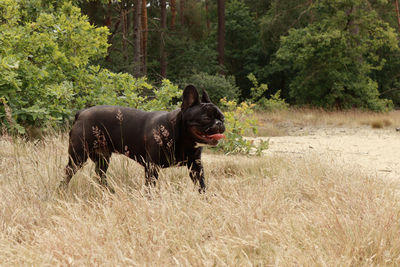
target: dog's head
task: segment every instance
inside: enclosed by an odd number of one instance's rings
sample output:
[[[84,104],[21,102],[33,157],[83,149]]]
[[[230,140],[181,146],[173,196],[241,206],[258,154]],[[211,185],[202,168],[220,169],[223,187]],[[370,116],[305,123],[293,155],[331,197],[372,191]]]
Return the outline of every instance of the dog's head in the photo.
[[[218,107],[211,102],[207,92],[203,90],[202,100],[200,100],[197,90],[193,85],[188,85],[184,90],[183,95],[183,99],[181,108],[182,112],[182,117],[189,133],[195,142],[210,145],[217,145],[219,139],[224,138],[223,132],[225,131],[224,120],[224,116]]]

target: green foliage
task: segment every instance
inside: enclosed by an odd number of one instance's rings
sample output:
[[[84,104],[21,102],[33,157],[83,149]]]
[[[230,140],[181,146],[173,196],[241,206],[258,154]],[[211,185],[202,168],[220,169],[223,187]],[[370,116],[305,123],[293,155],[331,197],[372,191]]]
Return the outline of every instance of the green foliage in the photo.
[[[264,1],[232,0],[226,2],[225,19],[225,66],[218,65],[216,59],[217,7],[214,1],[186,0],[182,16],[178,11],[175,27],[169,27],[160,40],[160,18],[160,7],[157,1],[148,1],[148,80],[160,82],[159,68],[160,42],[164,42],[168,60],[167,78],[182,85],[189,83],[208,90],[213,101],[217,103],[225,96],[229,100],[249,100],[261,109],[281,109],[287,106],[280,96],[294,104],[320,106],[326,108],[364,108],[374,110],[388,110],[400,104],[400,51],[398,47],[399,33],[391,27],[398,27],[396,14],[391,1],[329,0]],[[100,104],[126,105],[150,110],[172,108],[181,91],[169,81],[163,81],[159,88],[154,88],[146,78],[136,79],[126,73],[133,72],[133,34],[131,5],[127,1],[29,0],[0,0],[0,96],[4,103],[0,105],[0,123],[22,133],[25,125],[44,126],[51,124],[61,124],[70,118],[75,110],[89,106]],[[6,118],[5,102],[12,115],[11,125]],[[122,11],[126,11],[128,23],[123,27]],[[85,16],[76,5],[84,7]],[[254,73],[258,81],[252,76],[248,77],[248,73]],[[167,13],[171,16],[171,10],[168,6]]]
[[[217,103],[224,97],[229,100],[236,100],[239,95],[239,90],[235,84],[235,80],[233,76],[228,76],[228,77],[218,74],[212,75],[205,73],[198,73],[192,75],[188,78],[181,84],[192,84],[198,88],[207,90],[212,102]]]
[[[386,61],[378,56],[377,51],[382,48],[387,48],[392,51],[398,50],[397,39],[393,29],[380,19],[375,12],[370,10],[364,1],[336,1],[320,0],[315,3],[312,11],[318,22],[310,24],[306,28],[296,29],[291,29],[288,36],[282,37],[280,48],[277,52],[277,56],[283,69],[291,69],[296,73],[290,83],[290,94],[298,104],[309,104],[317,106],[341,108],[347,108],[360,107],[378,111],[392,109],[391,101],[379,98],[378,85],[370,76],[372,70],[380,70]]]
[[[400,75],[399,77],[400,69],[400,51],[391,51],[388,49],[380,49],[378,53],[379,57],[385,59],[385,63],[382,69],[378,70],[372,70],[371,75],[371,79],[375,80],[378,84],[378,88],[380,93],[380,97],[383,97],[392,100],[394,105],[398,107],[400,106]]]
[[[251,92],[250,94],[252,103],[254,103],[256,108],[260,110],[272,111],[277,110],[285,110],[288,108],[288,104],[286,103],[284,99],[281,99],[279,90],[274,94],[270,95],[270,98],[266,98],[265,95],[268,90],[268,85],[263,83],[259,84],[254,74],[251,73],[246,77],[252,82],[253,86],[250,90]]]
[[[260,29],[259,41],[263,52],[264,58],[261,70],[251,70],[250,72],[254,73],[260,81],[267,83],[274,93],[277,89],[281,90],[281,93],[284,98],[289,101],[294,102],[290,97],[289,92],[289,84],[288,82],[294,74],[292,70],[288,68],[284,68],[276,63],[276,53],[280,46],[280,40],[281,36],[286,36],[291,28],[296,29],[306,27],[312,20],[309,10],[310,2],[309,0],[283,1],[279,0],[272,0],[270,8],[267,11],[260,19],[259,27]]]
[[[37,1],[31,2],[26,7],[22,5],[25,1],[18,1],[0,0],[0,21],[5,22],[0,25],[0,88],[3,104],[0,108],[0,121],[11,129],[17,129],[19,133],[24,133],[23,126],[31,125],[39,127],[60,124],[70,119],[75,111],[82,108],[100,104],[123,105],[151,110],[168,107],[175,108],[171,103],[172,98],[182,95],[181,91],[167,80],[163,81],[160,88],[156,89],[147,82],[145,78],[137,79],[126,73],[114,73],[96,66],[91,66],[90,61],[106,55],[108,45],[107,41],[108,29],[104,27],[97,28],[89,23],[86,16],[81,15],[80,9],[68,2],[60,3],[58,8],[45,2]],[[8,122],[4,103],[8,104],[13,123]],[[36,9],[41,8],[40,12],[32,12]]]
[[[280,36],[286,36],[290,28],[302,28],[307,26],[311,19],[308,11],[310,0],[285,1],[275,0],[271,2],[271,6],[266,13],[260,20],[260,37],[259,35],[263,51],[271,56],[276,52],[279,47]]]
[[[244,136],[247,131],[252,131],[255,135],[258,131],[258,121],[252,116],[254,104],[250,105],[243,101],[239,106],[236,101],[229,101],[224,98],[220,100],[225,111],[224,111],[226,131],[226,139],[221,141],[215,149],[222,151],[227,154],[247,154],[262,155],[263,150],[267,149],[269,145],[269,141],[264,141],[262,139],[258,145],[253,140],[245,139]]]
[[[85,16],[81,15],[80,10],[67,2],[62,4],[59,9],[39,10],[36,19],[27,15],[31,14],[23,6],[24,1],[14,1],[0,0],[0,7],[0,20],[4,22],[0,26],[0,93],[5,96],[13,113],[16,123],[24,125],[41,125],[54,122],[60,122],[68,118],[71,111],[70,101],[78,90],[76,86],[76,76],[85,69],[91,59],[104,56],[107,50],[107,28],[96,28],[89,24]],[[36,1],[38,7],[41,5]],[[27,7],[32,7],[33,3]]]
[[[173,80],[187,79],[187,78],[196,73],[204,72],[205,73],[217,73],[221,68],[216,62],[217,55],[216,48],[204,41],[192,40],[185,38],[179,35],[174,35],[168,38],[167,48],[170,52],[168,56],[168,76]]]
[[[193,83],[189,80],[193,74],[204,72],[210,74],[223,73],[227,76],[234,76],[241,101],[251,98],[250,90],[253,85],[246,76],[250,73],[254,73],[260,83],[268,84],[269,88],[267,99],[271,93],[274,99],[279,99],[278,95],[294,104],[341,108],[352,107],[379,109],[391,108],[390,102],[378,98],[390,98],[399,106],[400,100],[399,87],[400,51],[394,50],[392,44],[399,34],[387,25],[398,28],[396,14],[392,1],[383,0],[375,1],[347,0],[332,1],[326,0],[298,0],[292,1],[270,0],[261,1],[245,0],[234,0],[226,1],[225,17],[225,65],[221,66],[217,64],[217,31],[218,25],[217,6],[215,1],[184,0],[185,4],[181,14],[179,0],[175,26],[171,27],[172,6],[167,6],[168,25],[161,40],[160,27],[160,1],[148,1],[147,13],[148,17],[147,67],[149,80],[160,81],[160,42],[164,43],[167,56],[167,77],[174,82]],[[115,72],[133,72],[133,35],[131,1],[73,1],[80,4],[92,23],[110,26],[109,42],[113,45],[108,49],[109,54],[106,59],[97,62]],[[33,17],[43,5],[56,11],[63,1],[45,1],[51,4],[38,5],[39,0],[28,1],[24,0],[25,6],[29,6],[28,17]],[[128,17],[126,27],[122,16],[126,12]],[[300,44],[289,47],[292,41]],[[280,42],[282,36],[290,39]],[[290,49],[290,55],[284,51]]]
[[[206,22],[205,1],[194,1],[190,0],[184,2],[183,19],[180,18],[180,12],[177,12],[176,23],[173,29],[171,27],[164,33],[162,41],[160,38],[160,24],[158,20],[149,19],[149,33],[148,52],[149,56],[148,63],[148,73],[149,79],[158,81],[160,78],[160,69],[161,69],[159,57],[160,51],[160,42],[165,43],[165,51],[167,51],[167,77],[172,81],[176,83],[187,78],[195,73],[204,72],[211,74],[220,72],[223,68],[219,66],[216,59],[217,55],[215,38],[209,34],[215,29],[213,28],[208,28]],[[153,1],[148,9],[148,14],[149,18],[160,18],[160,10],[159,1]],[[116,46],[121,45],[116,42]],[[208,4],[213,5],[210,1]],[[172,21],[168,18],[169,23]],[[179,7],[179,0],[177,4]]]
[[[252,72],[259,72],[264,64],[258,34],[259,36],[259,28],[257,22],[243,1],[235,0],[227,2],[226,7],[225,25],[226,29],[225,44],[225,62],[228,73],[235,76],[236,84],[242,89],[241,96],[247,97],[250,93],[244,88],[248,89],[250,86],[249,82],[246,76]]]
[[[173,106],[172,101],[177,99],[181,99],[183,91],[177,87],[179,86],[172,84],[168,79],[163,79],[161,87],[153,91],[154,97],[147,98],[142,107],[142,109],[151,111],[158,110],[171,110],[177,108],[178,104]]]
[[[145,78],[139,79],[134,79],[131,75],[124,73],[114,73],[96,66],[91,66],[86,69],[81,70],[75,77],[76,80],[75,85],[77,89],[74,98],[75,103],[72,104],[78,109],[91,106],[108,104],[109,105],[122,105],[124,104],[136,107],[144,102],[144,97],[140,96],[140,92],[143,90],[152,88],[152,86],[146,82]]]
[[[126,73],[114,73],[102,68],[92,66],[81,72],[77,78],[77,86],[79,90],[74,97],[74,106],[79,109],[86,107],[97,105],[113,105],[128,106],[134,108],[142,109],[150,111],[155,110],[170,110],[178,107],[172,104],[173,98],[180,98],[182,94],[182,90],[165,78],[160,87],[156,88],[149,83],[145,77],[137,79]]]
[[[5,97],[0,97],[0,104],[3,104],[0,106],[0,110],[2,114],[3,113],[5,117],[5,119],[2,123],[1,121],[1,129],[4,130],[3,126],[4,127],[5,126],[9,133],[14,134],[20,133],[23,134],[25,133],[25,129],[14,121],[11,110],[8,105],[7,100],[6,101]]]

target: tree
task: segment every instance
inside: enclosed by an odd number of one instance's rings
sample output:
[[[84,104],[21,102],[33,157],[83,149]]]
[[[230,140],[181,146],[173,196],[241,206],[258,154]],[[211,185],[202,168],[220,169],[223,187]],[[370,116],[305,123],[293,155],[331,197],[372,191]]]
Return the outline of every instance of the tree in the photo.
[[[183,80],[187,81],[193,74],[203,72],[210,74],[220,73],[221,69],[217,61],[216,37],[217,13],[216,3],[214,4],[209,0],[209,10],[210,18],[215,19],[209,23],[213,23],[210,30],[207,27],[206,19],[207,15],[205,8],[205,2],[196,0],[185,0],[185,25],[179,25],[175,31],[170,31],[166,39],[166,46],[168,66],[168,78],[180,84]]]
[[[399,5],[398,0],[395,0],[394,3],[395,6],[397,19],[398,29],[400,32],[400,18]]]
[[[277,53],[277,57],[283,69],[292,69],[295,74],[290,83],[290,94],[298,104],[308,104],[325,107],[348,108],[357,107],[375,110],[383,110],[388,108],[389,102],[379,98],[378,85],[371,77],[371,70],[382,69],[386,61],[377,56],[380,49],[398,50],[397,38],[393,28],[381,20],[365,1],[358,0],[340,1],[319,0],[313,3],[312,11],[315,21],[304,28],[289,30],[289,35],[281,38],[281,45]]]
[[[48,1],[35,1],[26,6],[20,5],[18,1],[6,0],[0,0],[0,41],[1,45],[0,52],[0,95],[5,97],[14,113],[15,123],[26,124],[38,124],[48,122],[61,122],[69,118],[73,106],[80,106],[76,99],[83,93],[80,92],[81,74],[86,72],[90,62],[104,56],[108,48],[107,40],[108,30],[105,26],[97,28],[89,23],[86,17],[81,15],[80,9],[74,6],[69,2],[58,1],[59,7],[47,5]],[[4,114],[0,109],[0,118]]]
[[[281,90],[283,97],[289,99],[289,88],[288,81],[293,74],[291,69],[286,68],[282,69],[279,65],[275,64],[276,54],[279,48],[281,36],[285,36],[288,35],[289,29],[297,29],[305,27],[310,23],[309,12],[309,0],[284,1],[274,0],[270,2],[270,6],[265,15],[261,17],[259,22],[260,32],[259,40],[262,48],[262,57],[260,56],[259,60],[263,60],[264,66],[262,69],[254,70],[254,73],[260,81],[269,85],[269,88],[273,91]]]
[[[342,47],[324,45],[325,51],[344,49],[343,57],[332,56],[333,61],[345,58],[353,60],[359,58],[358,62],[353,64],[352,72],[353,82],[341,82],[346,85],[346,92],[353,91],[357,78],[366,83],[365,88],[377,87],[382,96],[391,98],[400,106],[400,52],[387,44],[375,47],[380,41],[372,33],[390,28],[380,24],[383,20],[396,30],[398,26],[397,0],[340,0],[336,1],[318,0],[296,0],[292,1],[270,0],[261,1],[247,0],[221,0],[215,1],[201,0],[142,0],[140,57],[141,75],[148,75],[149,80],[157,80],[166,75],[175,82],[180,83],[198,73],[234,75],[236,84],[241,90],[241,99],[248,99],[251,85],[246,75],[253,73],[261,83],[267,84],[272,95],[280,89],[282,96],[292,103],[316,104],[307,97],[300,101],[294,81],[303,77],[306,83],[316,82],[318,86],[323,83],[322,79],[317,83],[315,76],[305,73],[324,61],[329,63],[330,58],[321,59],[311,53],[303,68],[293,64],[297,54],[293,51],[291,60],[282,52],[287,51],[289,44],[282,41],[287,37],[294,42],[289,35],[293,35],[297,29],[299,41],[307,42],[302,34],[309,34],[316,39],[327,36],[334,36],[334,29],[339,32],[343,42]],[[97,61],[103,66],[111,69],[116,72],[128,72],[134,74],[135,41],[133,4],[136,0],[111,1],[107,0],[89,0],[73,1],[84,7],[83,11],[95,25],[108,25],[110,32],[107,60]],[[33,7],[38,0],[26,2],[30,13],[40,14],[40,8]],[[340,64],[332,63],[332,67],[316,71],[323,76],[337,67],[341,71]],[[61,2],[48,1],[55,8],[59,7]],[[341,100],[335,100],[333,106],[341,106]],[[369,23],[379,28],[365,27]],[[321,45],[319,41],[315,41],[317,48]],[[321,91],[310,85],[311,90]],[[369,43],[371,47],[367,48],[364,44]],[[123,13],[127,18],[125,24]],[[400,32],[393,33],[398,37]],[[121,7],[125,9],[125,13],[121,11]],[[373,57],[379,58],[378,63]],[[366,82],[369,78],[373,82]],[[343,27],[348,24],[347,30]]]
[[[224,56],[225,40],[225,0],[217,0],[218,10],[218,29],[217,40],[218,46],[217,44],[218,56],[218,61],[219,65],[224,65],[224,61],[225,55]]]
[[[166,5],[166,0],[160,0],[160,68],[161,66],[160,75],[164,78],[165,78],[167,74],[167,58],[165,48],[165,42],[167,27]]]
[[[127,12],[128,14],[126,2],[123,0],[122,0],[119,5],[120,9],[121,26],[122,30],[122,53],[124,62],[127,62],[128,58],[128,53],[127,49],[128,49],[127,45],[128,35],[128,25]]]
[[[179,11],[180,21],[181,26],[184,26],[185,24],[185,4],[186,0],[180,0],[180,7]]]
[[[176,17],[176,0],[171,0],[170,3],[171,10],[171,14],[170,29],[173,30],[175,29]]]
[[[247,77],[249,73],[257,73],[262,67],[264,62],[259,62],[259,58],[263,59],[259,39],[259,28],[254,18],[251,14],[248,7],[241,1],[237,0],[228,1],[226,8],[226,15],[225,26],[226,30],[225,39],[225,65],[228,73],[235,76],[236,84],[242,88],[242,96],[247,96],[250,92],[244,88],[249,88],[251,84]]]
[[[209,30],[211,29],[210,16],[209,8],[209,4],[208,0],[205,0],[205,7],[206,17],[206,21],[207,29]]]
[[[143,0],[135,0],[135,6],[134,27],[134,59],[133,57],[134,65],[134,77],[141,77],[143,72],[143,63],[142,58],[143,54],[141,52],[143,51],[142,46],[143,45],[142,38],[143,38],[142,31],[142,9],[143,11],[142,2]]]
[[[142,0],[142,12],[141,16],[142,20],[141,27],[142,25],[142,32],[141,41],[142,41],[141,45],[142,65],[142,73],[143,75],[147,75],[147,50],[148,30],[148,25],[147,6],[147,2],[146,0]]]

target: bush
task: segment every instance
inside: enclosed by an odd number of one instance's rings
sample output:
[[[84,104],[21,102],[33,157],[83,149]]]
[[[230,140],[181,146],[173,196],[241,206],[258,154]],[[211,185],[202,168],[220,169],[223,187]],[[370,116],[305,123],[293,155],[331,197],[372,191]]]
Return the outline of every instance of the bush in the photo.
[[[240,105],[233,101],[229,101],[224,98],[220,100],[224,110],[226,133],[226,139],[221,141],[215,149],[222,151],[227,154],[234,154],[238,153],[243,154],[250,154],[261,155],[263,150],[267,149],[269,145],[269,141],[264,141],[262,139],[258,145],[252,140],[248,140],[243,137],[247,131],[252,131],[255,135],[258,131],[258,121],[252,116],[254,104],[249,104],[243,101]]]
[[[40,0],[24,5],[18,1],[0,0],[0,67],[0,125],[4,125],[13,133],[23,134],[26,126],[43,127],[61,125],[70,119],[75,111],[89,106],[105,104],[112,105],[122,105],[150,110],[177,107],[170,102],[174,97],[181,96],[181,91],[167,80],[163,81],[160,88],[156,89],[143,78],[137,80],[128,74],[120,73],[114,73],[96,66],[90,65],[91,61],[106,55],[108,45],[107,43],[108,29],[104,27],[97,28],[89,23],[86,16],[81,15],[80,9],[67,2],[59,1],[56,6]]]
[[[61,2],[59,7],[55,11],[53,6],[45,1],[37,1],[26,5],[19,1],[0,0],[0,44],[0,90],[12,112],[16,125],[36,125],[40,126],[50,123],[59,123],[69,118],[73,108],[72,102],[79,88],[79,75],[87,70],[89,61],[105,55],[108,47],[107,41],[108,29],[104,27],[96,28],[88,22],[86,17],[81,15],[80,9],[67,2]],[[7,124],[5,117],[5,107],[0,110],[0,122]],[[32,13],[32,9],[38,11]]]
[[[236,88],[234,77],[230,76],[226,77],[220,74],[212,75],[205,73],[198,73],[194,74],[184,81],[184,84],[192,84],[196,87],[200,89],[205,89],[208,93],[213,103],[218,103],[222,98],[226,98],[228,100],[237,100],[239,94],[239,90],[237,86]]]
[[[251,73],[247,77],[252,83],[254,87],[251,88],[251,101],[256,104],[256,108],[258,109],[270,111],[279,110],[285,110],[287,109],[289,105],[285,102],[285,100],[280,98],[280,90],[279,90],[274,94],[270,95],[269,99],[265,97],[265,95],[268,89],[268,85],[266,84],[261,84],[259,85],[257,80],[255,76]]]
[[[152,93],[154,94],[154,97],[151,96],[145,99],[147,100],[143,104],[138,107],[148,111],[161,110],[172,110],[179,107],[181,103],[172,104],[177,99],[182,99],[183,90],[179,89],[177,85],[172,84],[169,80],[165,79],[162,82],[161,87],[157,89],[153,89]]]
[[[381,19],[379,15],[371,9],[368,1],[351,0],[347,1],[336,1],[325,0],[314,3],[311,7],[315,21],[303,28],[291,28],[287,35],[281,37],[280,47],[276,54],[278,68],[282,71],[288,71],[294,75],[287,81],[290,85],[290,96],[295,100],[296,104],[317,106],[327,108],[337,108],[341,109],[360,108],[376,111],[386,111],[392,109],[394,104],[389,100],[381,99],[378,89],[378,83],[373,78],[372,71],[382,69],[386,62],[385,58],[379,56],[379,52],[383,50],[387,55],[399,52],[398,40],[394,29]],[[357,23],[349,25],[349,17],[344,15],[344,10],[354,10],[351,15],[351,21],[357,21]]]
[[[157,88],[148,83],[146,78],[142,78],[136,79],[129,74],[123,73],[114,73],[98,67],[91,66],[86,70],[81,70],[79,74],[74,82],[65,82],[58,86],[45,91],[44,99],[38,99],[36,104],[28,107],[11,106],[8,113],[13,115],[13,123],[10,123],[10,119],[7,120],[6,115],[7,102],[5,98],[0,102],[3,102],[4,113],[0,115],[3,122],[12,132],[25,133],[24,126],[32,125],[37,127],[56,126],[61,124],[71,119],[76,111],[80,109],[96,105],[116,105],[127,106],[147,110],[171,110],[178,107],[177,103],[172,103],[176,98],[180,98],[182,94],[182,90],[168,80],[163,80],[161,86]]]

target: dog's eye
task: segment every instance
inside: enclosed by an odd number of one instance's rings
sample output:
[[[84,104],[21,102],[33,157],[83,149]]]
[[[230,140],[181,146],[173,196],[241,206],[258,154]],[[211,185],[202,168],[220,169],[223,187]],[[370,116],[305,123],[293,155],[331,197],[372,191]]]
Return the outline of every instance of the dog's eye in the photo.
[[[214,117],[222,122],[224,122],[225,118],[224,118],[223,114],[222,114],[219,112],[218,112],[214,114]]]

